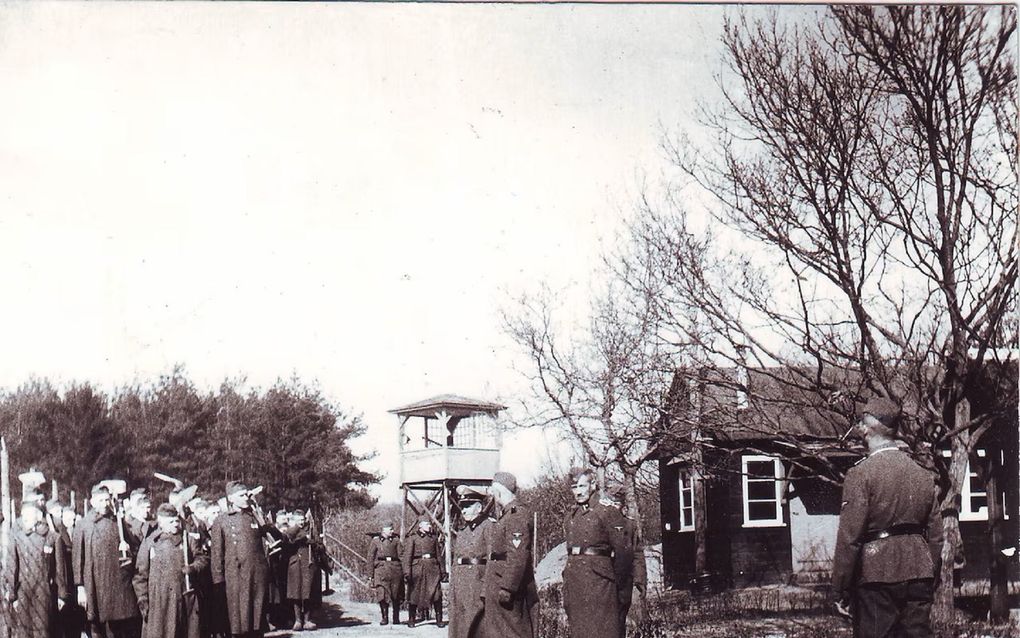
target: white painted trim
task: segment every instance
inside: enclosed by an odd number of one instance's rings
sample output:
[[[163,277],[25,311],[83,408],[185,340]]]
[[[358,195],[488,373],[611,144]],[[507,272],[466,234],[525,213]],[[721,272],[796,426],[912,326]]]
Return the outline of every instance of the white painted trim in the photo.
[[[687,470],[679,470],[677,480],[678,484],[679,526],[677,532],[690,532],[695,531],[696,523],[694,503],[693,475]],[[689,508],[691,512],[691,519],[689,524],[685,524],[684,517],[684,508]],[[685,490],[690,493],[691,503],[685,502]],[[685,489],[684,476],[687,476],[689,487]]]
[[[773,527],[785,527],[786,525],[783,519],[784,512],[783,495],[783,480],[785,476],[784,465],[778,457],[763,455],[743,455],[741,459],[741,479],[742,493],[743,527],[748,528]],[[767,500],[757,500],[753,502],[775,502],[777,518],[764,520],[750,520],[749,507],[748,485],[749,481],[748,466],[750,462],[772,462],[774,470],[773,484],[774,488],[774,498]]]

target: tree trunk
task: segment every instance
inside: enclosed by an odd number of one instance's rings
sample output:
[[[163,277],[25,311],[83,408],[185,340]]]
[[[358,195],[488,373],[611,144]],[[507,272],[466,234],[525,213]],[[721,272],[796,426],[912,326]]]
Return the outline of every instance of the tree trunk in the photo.
[[[1004,546],[1004,516],[1002,498],[999,489],[998,475],[1002,466],[991,453],[986,473],[985,487],[988,503],[988,529],[990,560],[990,603],[989,620],[995,623],[1002,623],[1007,621],[1009,617],[1008,592],[1008,568],[1007,557],[1002,554],[1001,550]]]
[[[947,492],[941,501],[940,508],[943,518],[943,533],[944,537],[941,555],[941,570],[931,615],[933,625],[938,628],[944,628],[954,624],[956,617],[954,598],[954,570],[962,542],[959,525],[960,498],[967,465],[970,435],[969,431],[965,429],[951,440],[951,452],[949,472],[950,484]],[[962,399],[956,407],[954,428],[970,422],[969,401]]]
[[[707,573],[707,512],[703,449],[700,432],[695,431],[693,437],[691,473],[695,547],[695,560],[694,571],[695,577]]]

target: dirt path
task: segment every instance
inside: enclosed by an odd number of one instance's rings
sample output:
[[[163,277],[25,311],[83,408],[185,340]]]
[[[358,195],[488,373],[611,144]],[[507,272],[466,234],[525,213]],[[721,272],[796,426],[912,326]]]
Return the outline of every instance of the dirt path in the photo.
[[[312,631],[295,632],[289,629],[270,632],[266,637],[277,638],[330,638],[336,636],[348,636],[362,638],[401,638],[405,637],[426,638],[444,638],[448,635],[446,627],[441,629],[435,626],[434,619],[418,625],[414,629],[406,627],[406,610],[402,612],[401,617],[405,624],[379,626],[379,607],[375,604],[350,601],[345,591],[341,590],[325,598],[321,609],[316,617],[319,628]]]

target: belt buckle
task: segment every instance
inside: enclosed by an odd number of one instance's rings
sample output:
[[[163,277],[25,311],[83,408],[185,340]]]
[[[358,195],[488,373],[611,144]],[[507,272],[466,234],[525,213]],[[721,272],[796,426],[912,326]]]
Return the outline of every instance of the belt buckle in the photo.
[[[568,551],[569,555],[575,556],[579,556],[582,552],[582,548],[580,547],[575,546],[571,546]]]
[[[887,538],[891,535],[889,531],[887,530],[882,530],[876,534],[876,540],[879,540]]]

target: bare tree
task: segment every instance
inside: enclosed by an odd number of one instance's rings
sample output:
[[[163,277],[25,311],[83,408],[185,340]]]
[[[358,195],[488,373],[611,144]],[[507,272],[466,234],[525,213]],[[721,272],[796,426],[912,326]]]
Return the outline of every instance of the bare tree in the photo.
[[[1005,321],[1015,321],[1017,221],[1015,7],[833,7],[814,23],[741,17],[726,22],[723,39],[729,65],[722,79],[723,105],[705,110],[704,124],[715,144],[694,144],[683,134],[667,137],[666,150],[685,175],[715,199],[709,209],[715,223],[708,232],[695,232],[680,200],[691,191],[678,188],[664,207],[646,204],[632,228],[633,242],[646,250],[630,252],[629,272],[656,273],[632,282],[632,290],[654,300],[654,320],[666,342],[695,343],[703,365],[718,367],[748,365],[785,371],[774,376],[811,410],[846,411],[846,396],[877,392],[911,406],[917,417],[906,436],[938,471],[945,490],[943,505],[946,541],[936,617],[944,621],[952,612],[952,568],[960,546],[958,507],[967,459],[995,415],[971,416],[969,398],[987,362],[1015,343],[1016,335],[1002,329]],[[949,445],[949,459],[933,452]]]
[[[675,371],[673,361],[651,336],[656,330],[652,305],[646,295],[632,295],[613,275],[605,278],[605,290],[596,296],[586,325],[572,327],[561,323],[566,310],[547,288],[521,298],[517,306],[504,312],[505,330],[528,357],[529,367],[524,371],[533,389],[520,425],[527,427],[551,427],[559,429],[582,452],[584,463],[596,470],[603,484],[607,474],[618,476],[624,484],[627,503],[641,528],[642,522],[637,493],[642,469],[649,460],[654,459],[663,438],[658,430],[669,425],[661,418],[666,392]]]

